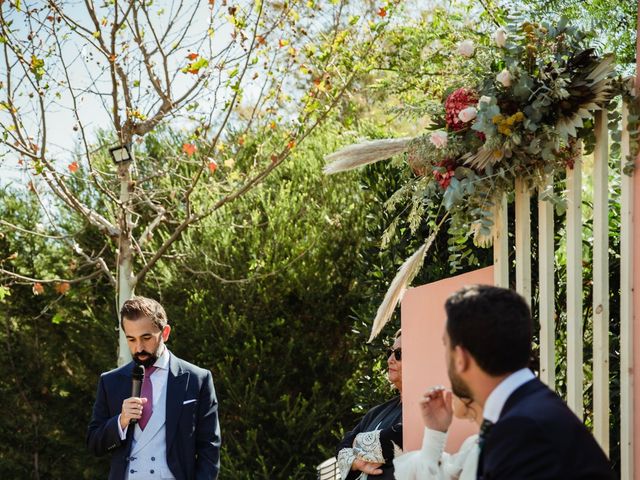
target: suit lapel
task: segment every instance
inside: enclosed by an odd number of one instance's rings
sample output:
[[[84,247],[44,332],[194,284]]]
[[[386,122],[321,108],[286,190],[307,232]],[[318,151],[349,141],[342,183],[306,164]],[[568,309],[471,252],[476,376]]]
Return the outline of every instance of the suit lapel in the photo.
[[[182,403],[184,399],[186,390],[188,383],[189,373],[183,371],[179,360],[173,355],[170,356],[167,390],[166,407],[166,432],[167,452],[169,452],[172,443],[176,436],[178,421],[182,407]]]

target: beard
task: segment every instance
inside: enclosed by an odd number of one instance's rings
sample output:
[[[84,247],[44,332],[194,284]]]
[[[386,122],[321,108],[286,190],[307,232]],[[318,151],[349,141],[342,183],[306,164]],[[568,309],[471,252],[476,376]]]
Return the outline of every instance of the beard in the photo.
[[[158,359],[162,352],[162,345],[161,342],[153,353],[143,351],[133,354],[133,359],[136,364],[144,366],[146,368],[152,367]],[[141,359],[142,356],[146,356],[147,358]]]
[[[451,387],[452,391],[457,397],[462,398],[472,399],[474,398],[467,384],[455,373],[451,361],[448,366],[448,375],[451,383]]]

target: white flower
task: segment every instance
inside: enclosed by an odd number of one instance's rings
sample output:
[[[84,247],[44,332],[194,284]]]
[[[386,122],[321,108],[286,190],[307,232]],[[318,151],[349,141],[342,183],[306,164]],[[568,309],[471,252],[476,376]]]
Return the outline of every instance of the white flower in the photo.
[[[507,36],[508,36],[506,30],[503,28],[499,28],[494,34],[494,40],[497,46],[501,48],[504,48],[506,44]]]
[[[466,123],[471,121],[476,118],[477,114],[477,109],[471,106],[464,109],[459,112],[458,117],[462,122]]]
[[[490,104],[492,100],[492,97],[491,97],[484,95],[482,96],[481,96],[478,102],[478,106],[479,105],[483,103]]]
[[[468,58],[472,56],[473,56],[475,50],[475,46],[473,41],[471,40],[464,40],[458,44],[457,52],[461,55]]]
[[[503,69],[496,77],[496,80],[500,83],[505,87],[507,87],[511,86],[512,80],[511,74],[510,73],[507,69]]]
[[[436,131],[431,134],[430,139],[431,143],[437,148],[439,149],[445,147],[447,144],[448,139],[447,134],[445,131]]]

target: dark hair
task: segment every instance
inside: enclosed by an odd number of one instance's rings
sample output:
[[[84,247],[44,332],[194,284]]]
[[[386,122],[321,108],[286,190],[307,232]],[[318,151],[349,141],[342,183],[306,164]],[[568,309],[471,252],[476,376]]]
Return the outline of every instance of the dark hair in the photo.
[[[451,348],[459,345],[468,350],[482,370],[491,375],[495,376],[513,372],[528,366],[531,352],[532,321],[529,307],[524,299],[512,290],[486,285],[475,285],[463,288],[449,297],[445,304],[447,319],[446,327]]]
[[[161,330],[166,326],[168,322],[165,310],[160,303],[153,299],[140,296],[136,296],[126,301],[125,301],[120,311],[120,318],[121,326],[124,330],[123,322],[124,318],[133,321],[143,318],[150,318],[157,327]]]

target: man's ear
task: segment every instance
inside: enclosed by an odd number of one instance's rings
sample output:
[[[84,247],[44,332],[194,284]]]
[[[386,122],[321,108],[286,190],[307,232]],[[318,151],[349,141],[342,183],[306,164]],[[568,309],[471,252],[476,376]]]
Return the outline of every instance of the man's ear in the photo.
[[[164,342],[165,342],[168,340],[171,330],[171,329],[170,325],[165,325],[162,330],[162,331],[161,335]]]
[[[466,372],[470,367],[472,358],[469,352],[465,348],[460,345],[455,345],[453,352],[453,357],[455,369],[458,374]]]

